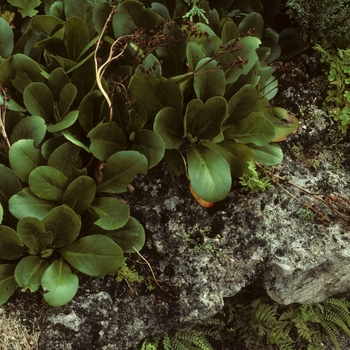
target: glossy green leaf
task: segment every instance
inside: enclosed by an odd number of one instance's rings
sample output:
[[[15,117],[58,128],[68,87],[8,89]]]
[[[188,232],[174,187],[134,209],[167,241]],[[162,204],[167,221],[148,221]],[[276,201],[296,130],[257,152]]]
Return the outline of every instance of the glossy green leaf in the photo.
[[[238,27],[238,32],[241,33],[245,33],[254,28],[252,35],[260,39],[262,35],[264,27],[264,22],[262,17],[260,14],[256,12],[252,12],[244,17],[242,21],[240,23]]]
[[[68,58],[73,61],[77,62],[78,59],[82,51],[89,42],[89,29],[87,25],[82,18],[75,16],[69,18],[66,24],[64,34],[64,38],[63,40],[68,54]]]
[[[231,188],[232,179],[231,181],[230,167],[226,160],[220,155],[209,148],[202,145],[192,145],[188,155],[188,174],[194,191],[204,200],[208,202],[216,202],[225,198],[228,194]]]
[[[58,110],[59,114],[61,117],[67,114],[71,106],[74,101],[77,94],[77,89],[73,84],[69,83],[62,88],[62,89],[59,96],[58,105]]]
[[[59,101],[61,92],[66,85],[70,84],[70,80],[68,76],[61,67],[57,67],[59,68],[54,69],[50,74],[47,81],[47,85],[52,93],[53,97],[55,101]]]
[[[80,104],[84,97],[94,90],[93,89],[95,82],[95,69],[93,60],[89,60],[80,66],[76,65],[76,69],[74,70],[71,78],[71,82],[77,89],[77,93],[76,100]]]
[[[38,149],[34,148],[34,141],[29,139],[23,139],[14,143],[10,149],[9,154],[9,158],[12,170],[14,171],[15,175],[23,181],[28,182],[28,177],[32,170],[39,166],[44,164],[46,162]]]
[[[216,144],[209,141],[204,141],[202,144],[224,157],[230,167],[231,175],[237,179],[245,173],[249,172],[247,161],[254,160],[254,156],[252,150],[247,146],[236,142],[232,140],[225,140],[221,142]]]
[[[49,36],[51,36],[56,32],[63,27],[65,22],[59,18],[55,16],[45,15],[39,15],[34,17],[33,17],[30,23],[31,27],[36,30],[36,31],[41,32]]]
[[[109,3],[105,2],[100,2],[94,6],[93,11],[92,19],[95,29],[99,35],[102,31],[108,17],[111,11],[111,8]]]
[[[53,247],[55,248],[62,247],[71,243],[76,239],[80,232],[81,225],[81,221],[77,214],[70,208],[66,205],[62,205],[54,208],[48,213],[42,221],[47,231],[51,231],[53,235]]]
[[[169,79],[161,78],[160,80],[153,75],[145,75],[139,76],[133,75],[130,82],[129,87],[132,96],[145,107],[148,115],[148,119],[154,118],[157,113],[164,107],[170,106],[177,110],[180,113],[182,109],[183,97],[179,86],[174,82]]]
[[[258,56],[255,50],[258,48],[261,42],[258,38],[254,37],[247,36],[238,41],[237,46],[243,45],[242,49],[237,51],[231,58],[233,63],[237,61],[236,55],[249,61],[242,68],[238,66],[231,68],[227,70],[225,76],[227,84],[233,83],[242,75],[246,75],[254,66],[258,60]]]
[[[124,260],[123,250],[109,237],[102,235],[91,235],[82,238],[61,250],[62,256],[75,268],[81,272],[91,276],[98,276],[115,273],[120,267],[123,264]]]
[[[135,102],[132,108],[129,112],[129,122],[126,128],[126,131],[131,134],[132,132],[136,132],[142,129],[146,123],[147,121],[147,113],[145,107],[141,104],[137,102]]]
[[[225,91],[226,82],[224,73],[222,69],[218,65],[217,61],[213,60],[207,57],[198,62],[195,70],[194,79],[194,88],[197,98],[205,102],[212,97],[217,96],[223,96]]]
[[[197,114],[203,107],[203,103],[202,101],[197,99],[192,99],[188,104],[186,108],[186,111],[184,119],[184,134],[187,135],[192,132],[194,120]]]
[[[20,238],[25,245],[29,248],[29,254],[37,254],[41,250],[45,249],[51,246],[53,241],[53,237],[52,233],[47,231],[44,226],[42,222],[38,219],[33,217],[26,216],[19,221],[17,225],[17,233]]]
[[[252,143],[258,146],[262,146],[268,144],[274,138],[276,133],[274,125],[267,119],[261,116],[257,115],[250,115],[250,116],[237,122],[226,129],[224,131],[225,138],[233,139],[238,142],[246,144],[248,143]]]
[[[73,125],[78,118],[78,111],[76,110],[72,110],[74,111],[71,111],[67,114],[58,122],[54,124],[48,125],[47,130],[51,133],[56,133],[60,131],[64,130]]]
[[[27,109],[32,115],[36,115],[42,117],[45,121],[50,122],[54,122],[54,103],[53,96],[49,88],[44,83],[38,82],[33,82],[26,87],[23,94],[24,103]]]
[[[47,161],[50,156],[56,149],[67,141],[63,136],[57,136],[53,137],[44,142],[41,147],[41,152],[44,158],[45,158]]]
[[[7,302],[7,301],[12,295],[14,293],[18,286],[15,280],[14,276],[14,272],[16,265],[17,264],[1,264],[0,267],[0,291],[1,289],[0,298],[0,305],[2,305]]]
[[[4,18],[0,17],[0,35],[1,39],[0,44],[0,57],[4,58],[8,58],[11,54],[13,50],[14,46],[14,36],[13,31],[9,24]]]
[[[126,149],[127,145],[125,137],[123,132],[116,123],[112,122],[108,122],[106,123],[100,124],[91,130],[87,135],[91,141],[90,149],[93,155],[98,159],[103,160],[107,160],[110,156],[119,151]]]
[[[34,9],[39,6],[42,2],[39,0],[8,0],[9,3],[14,6],[17,7],[23,18],[28,16],[31,17],[35,16],[37,13],[39,11]]]
[[[13,260],[20,258],[25,255],[27,249],[17,234],[16,231],[9,227],[8,226],[0,225],[0,259]]]
[[[196,114],[193,121],[192,130],[192,134],[197,137],[201,139],[209,139],[213,138],[219,134],[224,120],[227,114],[228,109],[226,99],[220,96],[216,96],[207,100],[202,109],[198,112]]]
[[[278,144],[270,144],[259,147],[255,145],[250,145],[256,161],[260,164],[270,166],[276,165],[280,163],[283,159],[283,152],[281,148]]]
[[[230,19],[223,25],[221,33],[221,39],[224,44],[225,44],[232,40],[232,39],[237,37],[239,33],[238,29],[236,25],[232,19]]]
[[[54,261],[46,270],[43,274],[41,280],[41,285],[44,291],[44,298],[47,303],[52,306],[61,306],[69,302],[75,295],[78,289],[78,277],[72,273],[70,267],[61,259]]]
[[[34,60],[27,56],[22,54],[16,54],[10,58],[11,64],[16,73],[15,78],[11,78],[11,82],[14,87],[21,93],[23,93],[26,87],[33,82],[38,82],[45,83],[45,78],[41,75],[42,70],[38,64]],[[35,113],[31,113],[35,115],[40,115]]]
[[[86,138],[79,135],[73,134],[74,130],[73,128],[69,128],[71,129],[64,130],[63,129],[62,134],[66,140],[70,141],[73,144],[83,149],[88,153],[91,153],[91,151],[88,147],[89,142]]]
[[[189,42],[187,46],[186,52],[188,64],[190,68],[194,71],[200,61],[204,59],[206,56],[201,46],[198,44],[194,42]]]
[[[276,134],[272,142],[278,142],[286,140],[289,136],[295,133],[298,129],[299,123],[296,117],[283,108],[278,107],[269,108],[265,109],[265,117],[272,122],[276,129]]]
[[[249,115],[253,110],[258,98],[257,92],[254,86],[247,84],[242,87],[236,94],[231,97],[228,103],[228,112],[229,116],[225,121],[225,125],[229,125],[235,122],[245,118],[249,116]]]
[[[153,128],[156,133],[161,136],[164,143],[166,149],[176,148],[179,147],[182,142],[182,138],[184,135],[184,130],[183,119],[181,115],[174,108],[170,107],[166,107],[157,113],[154,123]]]
[[[136,151],[120,151],[111,156],[107,161],[104,167],[103,172],[103,177],[101,182],[97,186],[97,191],[111,193],[121,193],[127,191],[127,185],[133,181],[135,175],[142,173],[147,173],[148,167],[148,162],[146,157],[140,153]]]
[[[77,177],[81,175],[87,175],[87,170],[84,168],[80,169],[76,166],[79,162],[80,158],[79,155],[81,148],[77,146],[70,142],[66,142],[60,146],[54,151],[53,151],[48,160],[47,165],[52,166],[59,170],[72,181]]]
[[[12,144],[19,140],[24,139],[30,139],[34,140],[34,147],[38,147],[44,138],[46,133],[46,127],[44,119],[40,117],[36,116],[29,116],[22,119],[15,127],[10,137],[10,142]]]
[[[68,179],[62,172],[51,166],[40,166],[35,169],[30,173],[28,182],[31,190],[36,196],[43,199],[61,202],[65,191],[69,183]]]
[[[175,175],[179,177],[185,173],[185,160],[181,152],[177,149],[166,149],[165,151],[164,160],[173,171]]]
[[[13,216],[14,216],[18,219],[28,216],[34,217],[40,220],[44,218],[50,210],[54,208],[57,204],[57,203],[39,198],[33,194],[29,188],[24,188],[24,189],[11,197],[9,201],[9,209]]]
[[[153,74],[158,78],[162,78],[162,65],[164,64],[160,64],[160,62],[157,57],[152,54],[148,54],[136,71],[135,74],[141,76],[143,75],[142,71],[150,71],[152,75]],[[158,56],[161,60],[162,58]],[[142,67],[142,70],[139,68]],[[156,67],[155,69],[153,68]]]
[[[133,140],[134,143],[132,149],[142,154],[147,158],[148,162],[148,167],[149,169],[157,165],[162,159],[164,155],[165,149],[164,143],[161,137],[156,133],[150,130],[144,129],[136,132]]]
[[[106,230],[112,230],[117,229],[125,225],[129,218],[130,210],[127,205],[116,198],[110,197],[98,197],[91,203],[90,208],[92,208],[99,217],[99,219],[93,223],[96,225]]]
[[[141,250],[145,243],[145,232],[143,227],[137,219],[130,217],[127,223],[122,227],[117,230],[111,232],[106,234],[109,237],[115,242],[123,249],[124,253],[135,253],[133,247],[138,250]]]
[[[78,214],[82,214],[92,202],[95,196],[96,192],[96,186],[95,182],[91,177],[85,176],[80,176],[72,181],[67,188],[64,194],[63,199],[63,204],[65,204],[75,211]]]
[[[28,256],[21,259],[17,265],[14,274],[15,278],[18,285],[23,288],[28,289],[32,292],[34,292],[38,290],[41,284],[41,279],[44,272],[49,267],[49,263],[47,261],[43,260],[36,256]]]
[[[88,132],[96,126],[100,122],[101,118],[101,106],[104,99],[103,94],[99,91],[95,90],[90,92],[84,97],[79,106],[79,114],[78,118],[80,124],[84,130],[84,131]]]

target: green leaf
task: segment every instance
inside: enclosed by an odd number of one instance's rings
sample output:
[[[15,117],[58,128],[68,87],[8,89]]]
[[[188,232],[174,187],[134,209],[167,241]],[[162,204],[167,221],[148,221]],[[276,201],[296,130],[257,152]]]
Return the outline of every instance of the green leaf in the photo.
[[[2,223],[4,214],[3,208],[1,202],[0,203],[0,225]]]
[[[298,130],[299,124],[298,119],[293,115],[283,108],[277,107],[271,108],[265,108],[265,117],[272,122],[276,130],[276,134],[274,138],[271,142],[278,142],[286,140],[289,136],[293,134]]]
[[[47,231],[51,231],[53,235],[53,247],[55,248],[62,247],[71,243],[77,238],[80,232],[81,224],[81,220],[73,210],[66,205],[62,205],[54,208],[48,213],[42,221]]]
[[[87,135],[91,141],[90,149],[92,153],[97,159],[102,160],[106,160],[115,153],[122,150],[126,149],[127,145],[125,137],[123,132],[116,123],[112,122],[108,122],[106,123],[100,124],[91,130]]]
[[[86,175],[88,171],[84,168],[79,170],[75,165],[79,163],[80,159],[79,155],[81,148],[77,146],[70,142],[66,142],[60,146],[54,151],[53,151],[48,160],[47,165],[52,166],[61,171],[68,179],[72,181],[77,177],[81,175]]]
[[[75,295],[78,289],[78,277],[72,273],[68,265],[61,259],[54,261],[46,270],[42,275],[41,284],[44,291],[44,298],[47,303],[52,306],[61,306],[69,302]]]
[[[134,140],[133,138],[134,143],[132,149],[141,153],[141,154],[145,155],[148,161],[148,167],[149,169],[155,166],[160,162],[164,155],[165,147],[162,138],[156,133],[150,130],[142,129],[135,133]]]
[[[184,127],[185,131],[184,134],[187,135],[192,132],[194,119],[199,111],[201,111],[203,107],[203,103],[202,101],[197,99],[192,99],[188,104],[186,108],[186,111],[184,119]]]
[[[51,72],[47,81],[47,85],[52,93],[53,97],[55,101],[59,101],[61,92],[66,85],[70,84],[70,79],[61,67],[58,67]]]
[[[219,96],[215,96],[207,100],[205,104],[201,110],[197,112],[194,118],[192,128],[192,134],[197,137],[201,139],[210,139],[215,137],[220,133],[222,124],[227,114],[227,103],[225,98]]]
[[[74,135],[71,133],[77,131],[77,127],[75,130],[72,128],[62,131],[62,134],[66,140],[70,141],[73,144],[83,149],[88,153],[92,153],[91,152],[87,145],[89,144],[89,142],[85,137],[78,135],[74,134]],[[78,132],[79,133],[80,129]]]
[[[116,230],[106,234],[109,237],[123,249],[124,253],[135,253],[133,247],[138,250],[141,250],[145,243],[145,232],[143,227],[137,219],[130,217],[127,223],[122,227]]]
[[[76,269],[90,276],[98,276],[115,273],[120,268],[124,261],[123,251],[113,240],[106,236],[102,235],[89,235],[91,236],[83,237],[65,248],[61,249],[62,256]]]
[[[246,144],[247,143],[252,143],[258,146],[262,146],[267,144],[274,138],[276,133],[275,128],[271,122],[267,119],[261,116],[252,114],[250,116],[237,122],[226,129],[224,131],[225,138],[233,139],[238,142]]]
[[[232,182],[229,165],[225,159],[217,153],[210,149],[202,145],[197,145],[193,144],[188,154],[188,174],[194,191],[204,200],[208,202],[216,202],[224,199],[230,191]]]
[[[67,114],[77,94],[77,89],[73,84],[69,83],[64,86],[60,92],[59,98],[58,101],[58,110],[59,114],[61,117]]]
[[[16,231],[9,227],[8,226],[0,225],[0,259],[14,260],[20,258],[25,255],[27,249],[17,234]]]
[[[9,200],[9,209],[12,214],[18,219],[28,216],[34,217],[40,220],[44,218],[51,209],[55,207],[57,203],[39,198],[33,194],[29,188],[24,188],[23,190],[12,196]]]
[[[39,166],[44,164],[45,162],[44,158],[41,155],[40,150],[34,148],[34,140],[27,139],[17,141],[13,144],[9,151],[9,158],[12,170],[14,171],[15,175],[23,181],[28,182],[28,177],[32,170]]]
[[[240,23],[238,27],[238,32],[241,33],[245,33],[254,28],[254,31],[252,35],[260,39],[262,35],[264,27],[264,22],[262,17],[259,13],[255,12],[252,12],[244,17],[242,21]]]
[[[52,125],[48,125],[47,130],[51,133],[56,133],[60,131],[64,130],[73,125],[78,118],[78,110],[75,110],[71,111],[67,114],[58,122]]]
[[[137,132],[143,128],[147,121],[147,113],[143,105],[137,102],[135,102],[132,108],[129,112],[129,122],[126,128],[126,131],[130,134],[133,132]]]
[[[23,288],[28,289],[32,292],[34,292],[38,290],[40,286],[42,276],[45,271],[49,266],[49,264],[47,261],[43,260],[36,256],[28,256],[21,259],[17,265],[14,274],[15,278],[18,285]]]
[[[153,128],[156,133],[161,136],[164,143],[166,149],[170,149],[179,147],[182,142],[182,138],[184,134],[183,118],[181,116],[178,111],[171,107],[166,107],[157,113],[154,123]]]
[[[231,175],[237,179],[245,173],[249,173],[247,161],[254,160],[254,156],[252,150],[247,146],[236,142],[232,140],[225,140],[221,142],[216,144],[209,141],[203,141],[203,145],[211,149],[215,152],[221,155],[228,163],[230,167]]]
[[[22,119],[15,127],[10,137],[11,144],[22,139],[30,139],[34,140],[34,147],[38,147],[44,138],[46,133],[46,127],[44,119],[40,117],[36,116],[29,116]]]
[[[217,96],[223,96],[225,91],[226,82],[225,79],[225,75],[222,69],[218,66],[218,62],[207,57],[198,62],[195,70],[194,79],[194,88],[197,98],[205,102],[212,97]]]
[[[29,181],[28,181],[31,191],[38,197],[43,199],[56,201],[61,202],[65,191],[69,183],[68,179],[62,172],[51,166],[40,166],[32,171],[29,176]]]
[[[4,219],[5,220],[12,223],[17,221],[8,210],[8,202],[11,197],[22,189],[19,182],[13,171],[2,164],[0,164],[0,203],[2,204]]]
[[[229,116],[225,121],[225,125],[229,125],[235,122],[245,118],[249,116],[249,115],[253,110],[258,98],[257,92],[254,86],[247,84],[242,87],[236,94],[231,97],[228,103],[228,112]]]
[[[34,9],[37,7],[41,4],[41,0],[8,0],[9,3],[14,6],[17,7],[19,13],[20,12],[23,18],[28,16],[32,17],[36,15],[38,11]]]
[[[183,156],[179,150],[177,149],[166,149],[165,151],[164,160],[173,171],[175,175],[179,177],[185,173],[184,168],[185,170],[185,160]]]
[[[15,280],[14,276],[14,272],[16,265],[17,264],[1,264],[0,267],[0,292],[1,290],[0,297],[0,305],[2,305],[7,302],[7,301],[12,295],[14,293],[18,286]]]
[[[64,194],[63,199],[63,204],[66,204],[78,214],[82,214],[92,202],[95,196],[96,192],[96,186],[95,182],[91,177],[85,176],[80,176],[72,181],[67,188]]]
[[[43,224],[39,219],[32,217],[26,216],[19,221],[17,225],[17,233],[20,238],[25,245],[29,248],[29,254],[36,254],[40,251],[45,249],[51,246],[53,241],[53,236],[51,232],[47,232]]]
[[[53,96],[49,88],[44,83],[38,82],[33,82],[28,85],[24,90],[23,95],[24,103],[27,109],[32,115],[36,115],[42,117],[45,121],[53,123],[54,121],[54,101]]]
[[[107,161],[104,167],[103,172],[103,177],[101,182],[97,186],[97,191],[111,193],[121,193],[126,191],[129,183],[133,181],[135,175],[142,173],[147,173],[148,167],[148,162],[146,157],[140,153],[136,151],[120,151],[111,156]]]
[[[60,29],[64,26],[65,22],[57,17],[56,16],[44,15],[39,15],[34,17],[33,17],[30,23],[31,28],[35,29],[35,31],[41,32],[49,36],[51,36]]]
[[[148,119],[152,119],[162,108],[168,106],[172,107],[181,113],[183,101],[183,97],[179,86],[174,82],[169,79],[161,78],[160,80],[153,75],[145,75],[139,76],[133,75],[130,82],[129,87],[132,96],[145,107],[148,115]]]
[[[283,152],[281,148],[278,144],[269,144],[262,146],[250,145],[256,161],[260,164],[270,166],[276,165],[280,163],[283,159]]]
[[[13,50],[14,46],[14,36],[13,31],[9,24],[4,18],[0,17],[0,35],[1,39],[0,44],[0,56],[3,58],[8,58],[11,54]]]
[[[100,122],[101,118],[101,106],[104,101],[104,97],[100,91],[95,90],[88,93],[82,100],[79,106],[79,112],[78,119],[80,124],[86,133],[88,132],[96,126]]]
[[[68,54],[68,58],[73,61],[77,62],[80,55],[83,50],[89,41],[89,29],[87,25],[82,18],[74,16],[69,18],[66,24],[64,34],[64,38],[63,40]]]
[[[98,197],[91,203],[90,208],[92,208],[99,217],[95,224],[106,230],[112,230],[117,229],[125,225],[129,218],[130,211],[128,206],[116,198],[110,197]]]
[[[46,160],[48,160],[52,153],[60,146],[66,142],[66,140],[64,137],[60,136],[57,136],[53,137],[44,142],[41,147],[41,152],[43,156]]]
[[[238,28],[232,19],[230,19],[223,25],[221,33],[221,39],[224,44],[225,44],[232,40],[232,38],[236,38],[239,34]]]
[[[194,42],[188,42],[186,52],[188,64],[192,71],[194,71],[201,60],[205,59],[206,56],[201,46],[198,44]]]

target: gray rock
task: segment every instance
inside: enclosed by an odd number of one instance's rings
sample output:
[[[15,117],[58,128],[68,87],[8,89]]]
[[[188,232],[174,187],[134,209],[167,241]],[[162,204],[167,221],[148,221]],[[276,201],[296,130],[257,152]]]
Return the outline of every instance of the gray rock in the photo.
[[[263,193],[246,193],[237,186],[224,201],[209,209],[201,208],[190,194],[186,177],[178,178],[162,163],[146,176],[139,176],[133,184],[137,190],[124,196],[130,206],[132,215],[139,219],[146,229],[148,240],[144,253],[151,261],[157,276],[169,290],[130,295],[129,290],[112,276],[82,280],[77,297],[66,306],[46,310],[40,349],[127,349],[146,336],[170,330],[186,329],[219,312],[224,302],[223,298],[233,296],[244,287],[254,282],[264,286],[269,295],[280,304],[317,302],[338,293],[350,290],[350,251],[349,246],[350,232],[329,208],[297,188],[286,183],[282,184],[295,198],[309,204],[314,203],[315,208],[328,217],[327,225],[317,218],[306,220],[300,216],[300,204],[281,188],[277,186]],[[341,196],[348,195],[350,186],[349,174],[342,171],[335,173],[325,161],[316,172],[299,162],[286,157],[282,163],[273,170],[275,174],[282,176],[314,193]],[[307,136],[307,127],[298,132]],[[319,126],[324,131],[326,121]]]

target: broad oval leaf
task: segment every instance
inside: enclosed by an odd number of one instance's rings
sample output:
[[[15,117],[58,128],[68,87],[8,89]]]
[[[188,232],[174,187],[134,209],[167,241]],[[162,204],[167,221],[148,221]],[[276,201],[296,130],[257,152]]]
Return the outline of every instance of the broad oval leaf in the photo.
[[[13,50],[14,46],[14,36],[13,31],[9,24],[4,18],[0,17],[0,35],[1,39],[0,44],[0,56],[3,58],[8,58],[11,54]]]
[[[198,44],[194,42],[190,42],[187,44],[186,53],[187,59],[189,67],[194,71],[199,62],[205,58],[206,56],[201,46]]]
[[[114,273],[120,268],[124,261],[123,250],[109,237],[102,235],[91,235],[82,238],[62,249],[61,252],[62,256],[76,269],[90,276],[99,276]]]
[[[42,222],[46,230],[52,232],[53,236],[53,248],[61,247],[67,245],[71,243],[76,239],[80,232],[81,224],[81,220],[73,210],[66,205],[62,205],[54,208],[46,215]]]
[[[157,165],[162,159],[164,155],[165,149],[164,143],[161,137],[156,133],[150,130],[142,129],[135,133],[134,140],[133,138],[134,143],[132,149],[146,156],[148,163],[148,167],[149,169]]]
[[[17,234],[16,231],[9,227],[8,226],[0,225],[0,259],[12,260],[20,258],[25,255],[27,249]]]
[[[47,303],[52,306],[61,306],[69,302],[75,295],[78,289],[78,277],[72,273],[70,267],[61,259],[54,261],[46,270],[43,274],[41,280],[41,285],[44,291],[44,298]]]
[[[12,295],[14,293],[18,286],[15,280],[14,276],[14,272],[16,265],[17,264],[1,264],[0,267],[0,291],[1,289],[0,298],[0,305],[2,305],[7,302],[7,301]]]
[[[35,169],[30,173],[28,181],[31,191],[38,197],[43,199],[61,202],[65,191],[69,183],[68,179],[62,172],[51,166],[40,166]]]
[[[250,145],[250,147],[254,155],[256,161],[260,164],[270,166],[276,165],[280,163],[283,159],[283,152],[281,148],[278,144],[269,144],[262,146]]]
[[[36,256],[28,256],[21,259],[17,265],[14,274],[15,278],[18,285],[23,288],[28,289],[32,292],[34,292],[38,290],[41,284],[41,279],[44,272],[49,267],[49,263],[47,261],[43,260]]]
[[[45,161],[40,152],[40,150],[34,147],[34,141],[29,139],[23,139],[18,141],[13,144],[9,151],[9,158],[12,170],[14,171],[15,175],[23,181],[28,183],[28,177],[32,170],[45,163]]]
[[[47,34],[48,36],[52,36],[55,32],[62,28],[65,22],[57,17],[55,16],[43,15],[40,15],[33,17],[30,23],[31,27],[37,31]]]
[[[58,204],[55,202],[42,199],[35,196],[29,188],[24,188],[23,190],[12,196],[9,200],[9,209],[13,216],[14,216],[18,219],[28,216],[34,217],[40,220],[44,218],[48,213],[52,209]]]
[[[186,108],[186,111],[184,119],[184,132],[185,136],[192,132],[193,124],[196,115],[203,107],[203,103],[201,100],[197,99],[192,99],[188,104]]]
[[[129,218],[130,211],[128,206],[116,198],[110,197],[99,197],[92,202],[90,206],[99,217],[94,223],[102,228],[106,230],[112,230],[117,229],[125,225]]]
[[[77,94],[77,89],[73,84],[69,83],[64,86],[60,92],[58,102],[58,111],[60,116],[63,117],[69,110]]]
[[[192,128],[192,134],[200,139],[209,139],[213,138],[218,135],[221,131],[221,127],[225,118],[227,114],[227,103],[225,98],[219,96],[215,96],[207,100],[205,104],[201,110],[197,112],[194,118]]]
[[[97,159],[102,160],[106,160],[115,153],[122,150],[126,149],[127,143],[123,132],[116,123],[112,122],[108,122],[106,123],[100,124],[91,130],[87,135],[91,141],[90,149],[92,153]]]
[[[218,62],[209,57],[206,57],[198,62],[195,70],[194,79],[194,88],[197,98],[205,102],[209,99],[215,96],[223,96],[225,91],[226,83],[225,79],[225,75],[222,69],[218,66]]]
[[[257,115],[250,115],[250,116],[239,121],[232,125],[228,128],[224,130],[224,134],[225,138],[232,139],[243,144],[252,143],[258,146],[263,146],[269,143],[274,138],[276,133],[274,125],[270,121],[264,117]]]
[[[202,145],[197,145],[193,144],[188,154],[188,174],[194,191],[204,200],[208,202],[216,202],[224,199],[228,194],[231,188],[231,184],[232,182],[229,165],[226,160],[222,156],[210,149]]]
[[[34,147],[38,147],[44,138],[46,133],[46,129],[45,120],[38,116],[29,116],[22,119],[15,127],[11,135],[10,140],[11,144],[22,139],[30,139],[34,140]]]
[[[79,106],[79,112],[78,119],[80,124],[84,130],[84,131],[88,132],[96,126],[100,122],[101,116],[101,108],[104,98],[101,92],[96,90],[93,90],[84,96]]]
[[[52,245],[53,237],[52,232],[47,232],[44,225],[39,219],[32,217],[27,216],[20,219],[17,225],[17,233],[20,238],[25,245],[29,248],[29,254],[36,254],[40,251],[46,249]]]
[[[148,162],[146,157],[142,154],[136,151],[120,151],[111,156],[107,161],[103,169],[103,177],[101,182],[97,186],[97,191],[111,193],[121,193],[126,191],[129,183],[133,181],[135,175],[141,173],[147,173],[148,167]]]
[[[23,96],[24,103],[27,109],[32,115],[36,115],[42,118],[47,122],[54,122],[54,101],[53,96],[50,90],[45,83],[38,82],[31,83],[24,89]]]
[[[157,113],[155,120],[153,128],[156,133],[161,136],[164,143],[166,149],[170,149],[179,147],[182,142],[182,138],[184,135],[184,126],[183,119],[178,111],[171,107],[166,107]]]
[[[95,196],[96,192],[96,185],[94,180],[90,177],[82,175],[84,176],[80,176],[71,182],[67,188],[63,196],[63,204],[66,204],[78,214],[82,214],[92,202]]]
[[[71,111],[67,114],[58,122],[54,124],[48,125],[47,130],[51,133],[57,133],[60,131],[64,130],[73,125],[78,118],[78,114],[79,114],[78,110],[75,110]]]
[[[130,217],[127,223],[122,227],[116,230],[105,234],[109,237],[115,242],[123,249],[124,253],[135,253],[134,247],[137,251],[141,250],[145,243],[145,232],[143,227],[138,220],[133,217]]]

